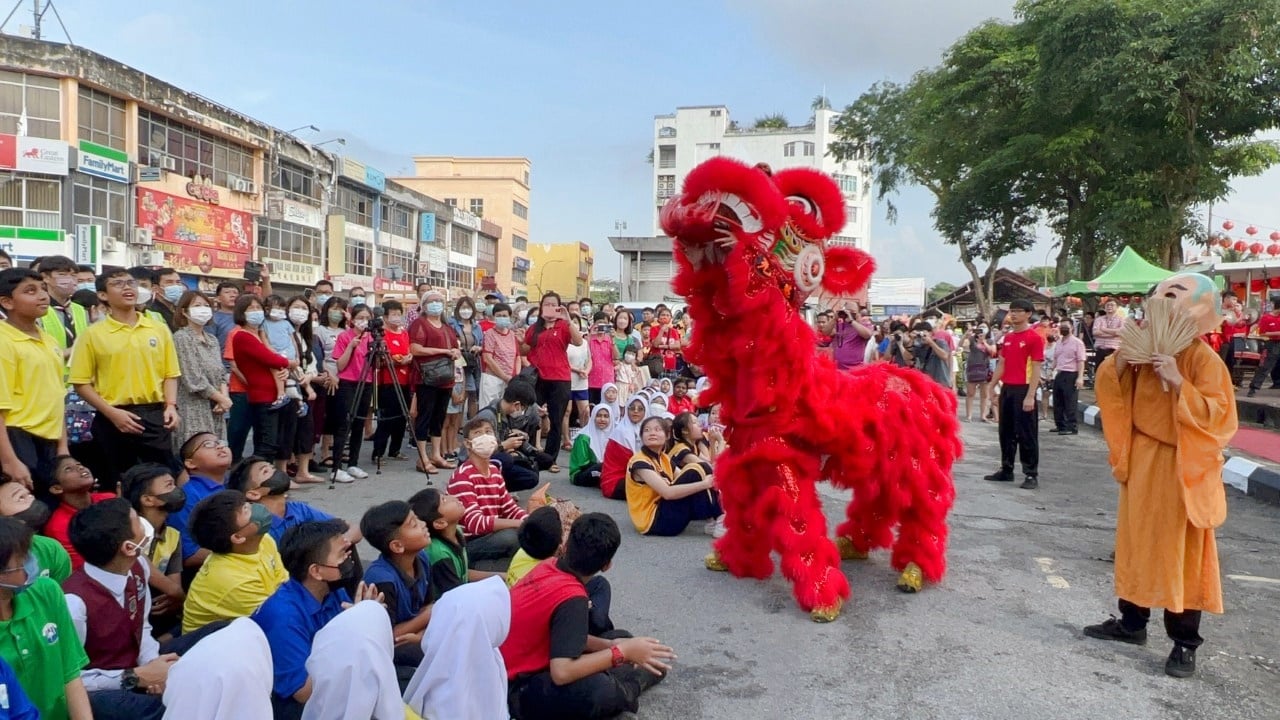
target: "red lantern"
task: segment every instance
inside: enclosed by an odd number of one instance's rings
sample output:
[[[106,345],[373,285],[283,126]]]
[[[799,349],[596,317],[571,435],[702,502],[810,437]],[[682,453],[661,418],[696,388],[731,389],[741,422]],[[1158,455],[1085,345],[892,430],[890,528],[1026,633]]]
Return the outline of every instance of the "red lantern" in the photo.
[[[1234,242],[1233,249],[1237,252],[1242,253],[1247,250],[1248,244],[1242,240],[1238,240]]]
[[[1228,237],[1224,235],[1219,237],[1217,241],[1220,246],[1224,249],[1230,248],[1232,245],[1232,240]]]
[[[1276,277],[1269,280],[1269,287],[1272,289],[1280,289],[1280,277]]]
[[[1274,257],[1280,255],[1280,243],[1274,243],[1269,245],[1266,249],[1266,253],[1270,256]]]
[[[1280,231],[1274,231],[1269,236],[1270,240],[1277,242],[1280,242]]]
[[[1246,228],[1245,232],[1251,236],[1258,234],[1258,229],[1254,226],[1251,225]]]
[[[1222,222],[1222,227],[1226,230],[1230,230],[1234,228],[1234,223],[1229,220]]]
[[[1258,293],[1262,292],[1264,288],[1264,284],[1263,280],[1259,279],[1257,280],[1253,280],[1250,285],[1250,293]]]
[[[1249,252],[1254,255],[1259,255],[1262,253],[1264,246],[1260,243],[1255,242],[1249,245]]]

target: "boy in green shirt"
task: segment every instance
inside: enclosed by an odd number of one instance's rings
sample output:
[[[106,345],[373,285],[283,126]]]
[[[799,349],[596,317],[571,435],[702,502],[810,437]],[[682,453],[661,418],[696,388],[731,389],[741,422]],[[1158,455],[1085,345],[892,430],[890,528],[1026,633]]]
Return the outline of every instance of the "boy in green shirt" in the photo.
[[[468,569],[468,560],[464,535],[459,525],[464,513],[464,507],[456,497],[441,492],[434,488],[426,488],[414,494],[408,501],[413,511],[428,527],[432,541],[425,550],[431,575],[430,586],[434,601],[446,592],[467,582],[481,580],[501,573],[488,572]]]
[[[34,532],[39,532],[51,515],[47,505],[40,501],[22,484],[0,476],[0,517],[12,518],[21,522]],[[72,572],[71,562],[68,552],[54,539],[38,534],[31,539],[30,553],[37,561],[39,576],[50,578],[60,585]]]
[[[92,711],[80,674],[88,663],[88,658],[79,640],[60,587],[53,580],[40,576],[36,558],[31,552],[32,530],[18,519],[0,517],[0,657],[12,666],[20,684],[40,711],[44,720],[92,720]]]

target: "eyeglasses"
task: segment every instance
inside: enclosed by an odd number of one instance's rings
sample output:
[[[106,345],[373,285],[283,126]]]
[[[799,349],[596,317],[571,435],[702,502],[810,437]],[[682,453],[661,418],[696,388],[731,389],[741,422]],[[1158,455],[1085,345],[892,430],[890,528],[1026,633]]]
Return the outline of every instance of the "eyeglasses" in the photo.
[[[194,448],[191,451],[186,457],[189,458],[202,449],[219,449],[228,448],[229,444],[225,441],[218,439],[210,439],[201,442]]]
[[[136,289],[138,286],[138,280],[131,278],[116,278],[118,279],[109,280],[106,284],[107,287],[118,289]]]

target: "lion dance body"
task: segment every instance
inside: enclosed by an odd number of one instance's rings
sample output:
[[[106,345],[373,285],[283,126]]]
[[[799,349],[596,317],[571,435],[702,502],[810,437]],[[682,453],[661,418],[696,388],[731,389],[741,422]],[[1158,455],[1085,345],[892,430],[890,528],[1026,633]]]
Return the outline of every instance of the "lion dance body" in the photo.
[[[954,395],[917,371],[882,363],[842,371],[816,351],[816,334],[798,312],[809,294],[820,288],[837,295],[851,294],[865,286],[875,268],[870,256],[856,249],[826,247],[824,242],[844,225],[844,199],[831,178],[810,169],[786,169],[775,174],[725,158],[712,158],[687,176],[682,192],[663,208],[660,221],[672,239],[679,268],[674,288],[685,297],[695,325],[687,356],[711,378],[711,401],[720,403],[730,447],[716,461],[715,476],[726,514],[727,534],[715,543],[706,566],[742,577],[768,578],[774,570],[771,552],[777,552],[798,604],[817,621],[834,620],[851,590],[839,566],[842,559],[865,558],[870,550],[891,547],[900,590],[914,592],[941,579],[946,569],[947,515],[955,499],[951,468],[962,452]],[[816,483],[823,479],[854,492],[834,542],[829,538]]]

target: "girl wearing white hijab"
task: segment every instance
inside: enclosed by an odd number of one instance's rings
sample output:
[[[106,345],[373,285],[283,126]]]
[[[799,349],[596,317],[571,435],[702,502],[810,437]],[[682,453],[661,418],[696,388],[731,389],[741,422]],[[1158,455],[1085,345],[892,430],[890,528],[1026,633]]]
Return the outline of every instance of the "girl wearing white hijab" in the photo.
[[[594,407],[586,420],[586,425],[574,442],[570,459],[570,479],[572,484],[583,487],[598,487],[609,434],[615,426],[615,418],[612,406],[602,402]]]
[[[601,390],[601,402],[610,406],[615,423],[621,418],[623,412],[622,397],[620,387],[615,383],[606,383]]]
[[[628,464],[640,445],[639,432],[640,424],[647,415],[649,400],[647,394],[640,392],[628,399],[625,412],[609,434],[601,467],[600,486],[603,496],[613,499],[624,500],[626,485],[624,481]]]
[[[482,581],[465,584],[447,593],[435,604],[431,621],[421,642],[424,658],[409,683],[403,699],[410,709],[431,720],[491,720],[508,717],[506,666],[499,650],[510,629],[511,615],[510,591],[500,577],[491,577]]]
[[[403,720],[406,716],[393,663],[393,636],[389,615],[381,603],[367,599],[344,611],[322,628],[315,636],[306,666],[309,676],[313,679],[314,691],[303,709],[302,720]]]
[[[272,720],[273,714],[270,696],[274,677],[270,649],[266,637],[256,622],[246,617],[236,619],[226,627],[211,634],[199,642],[170,668],[164,690],[165,720]]]

